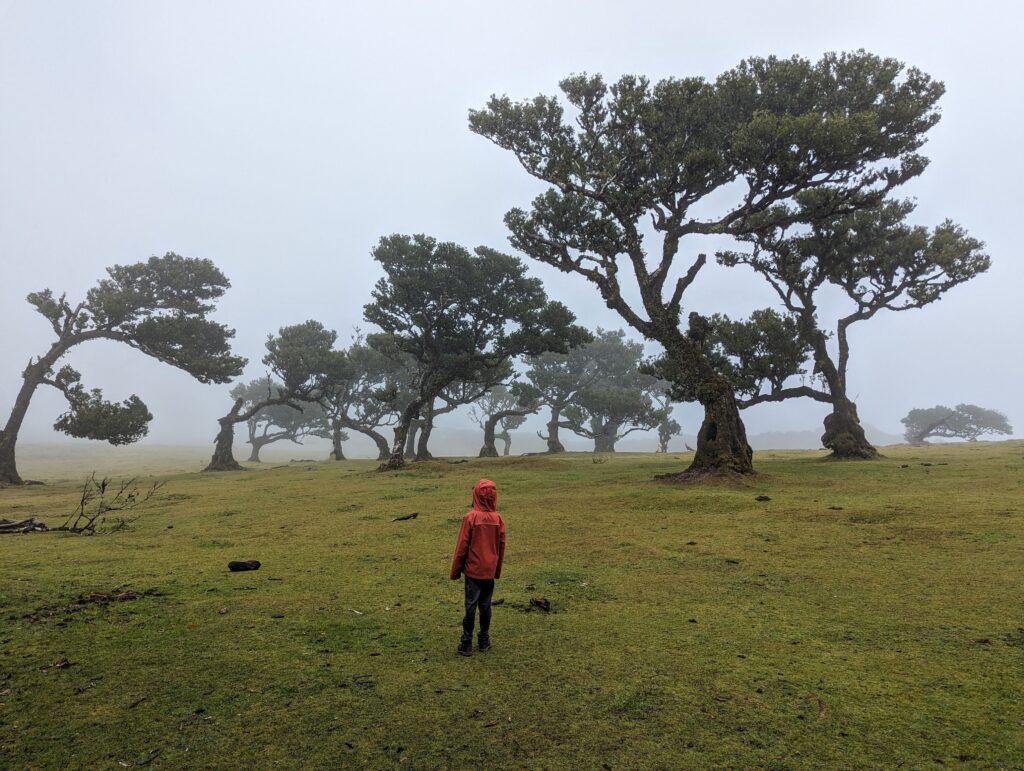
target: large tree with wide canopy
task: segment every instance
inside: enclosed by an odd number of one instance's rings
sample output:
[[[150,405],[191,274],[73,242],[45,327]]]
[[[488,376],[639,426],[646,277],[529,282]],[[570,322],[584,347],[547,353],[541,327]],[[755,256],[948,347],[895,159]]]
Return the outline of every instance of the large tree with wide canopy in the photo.
[[[700,319],[683,326],[683,297],[707,262],[698,240],[702,237],[742,236],[769,225],[823,221],[878,205],[890,190],[922,172],[927,162],[918,152],[926,132],[939,118],[936,105],[944,87],[919,70],[862,52],[826,55],[816,62],[798,58],[750,58],[712,81],[700,77],[670,78],[652,85],[646,78],[626,75],[610,86],[599,75],[573,75],[560,83],[565,102],[547,95],[520,102],[495,95],[483,110],[470,111],[470,129],[512,152],[525,171],[551,186],[526,210],[514,208],[505,217],[513,245],[531,257],[593,282],[606,304],[643,335],[662,344],[677,368],[691,372],[705,413],[691,472],[752,472],[752,457],[731,383],[705,353]]]

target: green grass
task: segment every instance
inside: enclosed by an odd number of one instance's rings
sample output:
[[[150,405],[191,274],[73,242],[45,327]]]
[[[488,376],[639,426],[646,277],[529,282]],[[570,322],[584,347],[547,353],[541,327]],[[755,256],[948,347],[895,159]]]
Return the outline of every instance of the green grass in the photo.
[[[886,459],[838,464],[811,452],[757,453],[758,477],[744,482],[671,486],[649,480],[685,464],[672,456],[618,455],[599,465],[585,455],[421,464],[402,474],[376,475],[371,462],[302,463],[235,474],[180,473],[190,465],[172,464],[164,494],[128,532],[91,538],[49,533],[0,537],[0,768],[116,768],[150,759],[150,768],[390,768],[931,768],[940,763],[966,768],[1024,767],[1024,442],[886,449]],[[494,610],[492,651],[465,659],[454,657],[461,613],[461,584],[446,580],[451,548],[474,481],[494,478],[509,532],[508,563],[495,595],[508,603]],[[58,484],[0,491],[0,517],[38,516],[56,525],[77,499],[78,481],[59,458],[26,470]],[[63,612],[78,594],[122,586],[160,592],[135,601]],[[259,572],[228,574],[231,559],[260,559]],[[554,612],[524,611],[531,595],[550,598]],[[390,521],[415,510],[417,520]]]

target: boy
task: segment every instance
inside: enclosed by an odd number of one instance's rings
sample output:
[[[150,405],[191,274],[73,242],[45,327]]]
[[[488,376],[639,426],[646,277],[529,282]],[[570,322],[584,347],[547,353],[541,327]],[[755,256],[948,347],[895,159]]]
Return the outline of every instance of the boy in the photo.
[[[480,613],[480,629],[477,648],[482,652],[490,648],[489,628],[491,617],[491,603],[495,580],[500,578],[505,546],[505,526],[502,518],[496,510],[496,487],[492,481],[483,478],[473,488],[473,507],[463,518],[455,549],[450,575],[450,580],[457,580],[461,574],[465,573],[465,612],[461,641],[457,651],[458,655],[469,656],[472,652],[472,637],[477,606]]]

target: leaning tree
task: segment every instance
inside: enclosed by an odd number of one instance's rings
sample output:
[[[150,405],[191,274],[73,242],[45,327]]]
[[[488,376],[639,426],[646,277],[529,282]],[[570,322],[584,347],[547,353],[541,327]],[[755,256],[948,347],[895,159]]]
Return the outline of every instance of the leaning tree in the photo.
[[[387,333],[385,344],[413,357],[419,366],[413,395],[397,425],[391,455],[381,470],[402,468],[404,447],[410,424],[446,387],[455,382],[481,382],[482,373],[503,369],[515,357],[569,349],[584,332],[573,324],[574,315],[560,303],[548,300],[539,279],[527,277],[525,265],[517,258],[482,246],[471,252],[455,243],[441,242],[424,235],[394,235],[382,238],[372,254],[387,274],[373,288],[373,301],[365,306],[365,318]]]
[[[204,471],[239,471],[244,469],[233,457],[234,426],[246,422],[267,408],[285,406],[300,412],[317,403],[328,376],[343,366],[339,352],[333,349],[337,334],[316,321],[311,320],[304,323],[280,328],[277,336],[271,335],[266,342],[267,353],[262,361],[281,384],[277,390],[268,392],[264,397],[249,402],[236,394],[231,410],[218,421],[220,427],[214,443],[215,447],[211,460]]]
[[[609,87],[600,76],[573,75],[559,84],[573,113],[571,122],[558,98],[541,96],[521,103],[494,95],[484,110],[470,111],[470,129],[511,152],[528,173],[552,186],[534,200],[530,210],[512,209],[505,218],[513,245],[533,258],[592,281],[607,305],[647,338],[660,342],[677,369],[690,372],[705,412],[691,472],[752,472],[752,457],[730,380],[705,354],[698,323],[682,327],[684,295],[707,261],[691,247],[700,236],[738,237],[769,226],[801,221],[812,223],[877,205],[891,189],[922,172],[927,162],[916,152],[939,115],[935,107],[944,87],[917,69],[860,51],[827,55],[815,63],[799,58],[750,58],[711,82],[699,77],[663,80],[652,86],[646,78],[627,76]],[[812,191],[814,206],[795,205]],[[681,251],[687,267],[675,271]]]
[[[655,429],[667,419],[669,410],[658,405],[654,398],[664,390],[664,384],[655,377],[643,371],[644,351],[641,342],[627,340],[623,330],[609,331],[598,329],[595,339],[584,347],[586,355],[590,357],[598,373],[593,382],[579,391],[572,403],[563,408],[560,426],[594,441],[594,452],[614,452],[616,443],[630,433]]]
[[[75,346],[93,340],[118,341],[184,371],[204,383],[225,383],[240,374],[246,359],[232,355],[229,347],[234,331],[209,319],[217,300],[231,284],[209,259],[186,258],[170,252],[162,257],[151,257],[148,261],[108,268],[108,276],[87,292],[84,300],[72,305],[63,294],[56,298],[50,288],[28,295],[28,301],[51,325],[56,338],[46,353],[29,361],[22,373],[23,382],[0,437],[0,484],[22,484],[17,468],[15,450],[18,435],[33,395],[39,386],[48,385],[62,392],[70,409],[56,421],[55,428],[73,436],[105,440],[115,445],[134,442],[146,434],[152,415],[136,395],[119,404],[104,400],[99,389],[85,390],[79,373],[68,364],[55,371],[58,361]]]
[[[313,409],[313,405],[305,406],[300,410],[284,402],[265,407],[252,415],[246,422],[248,433],[247,443],[252,447],[248,462],[261,463],[260,454],[263,447],[279,441],[289,441],[300,445],[306,436],[323,436],[322,411]],[[275,382],[269,375],[246,383],[239,383],[229,392],[233,399],[243,399],[243,411],[262,400],[279,396],[282,384]]]
[[[777,397],[808,396],[831,404],[833,410],[825,417],[822,443],[837,458],[872,458],[878,453],[867,440],[846,384],[850,354],[848,331],[853,324],[869,320],[882,310],[903,311],[921,308],[940,299],[947,291],[987,270],[991,261],[982,251],[982,243],[948,220],[931,229],[906,222],[914,207],[910,202],[888,200],[876,207],[822,221],[809,228],[785,223],[771,214],[766,226],[740,238],[751,245],[748,252],[732,251],[719,253],[718,258],[725,265],[747,264],[767,280],[796,324],[788,352],[776,341],[776,364],[783,368],[791,366],[799,349],[806,346],[813,361],[813,373],[820,376],[824,389],[802,386],[792,390],[778,389]],[[821,296],[830,287],[846,294],[851,306],[847,314],[839,318],[831,335],[822,322]],[[820,192],[804,194],[796,208],[818,208]],[[835,351],[829,345],[831,336],[837,341]]]
[[[905,427],[905,439],[912,444],[924,444],[929,437],[958,438],[975,441],[985,433],[1009,435],[1013,430],[1006,415],[998,411],[971,404],[960,404],[952,409],[940,405],[930,408],[914,408],[901,421]]]
[[[499,384],[475,401],[470,414],[474,421],[483,429],[484,435],[479,457],[499,457],[495,439],[500,438],[503,443],[503,455],[510,455],[511,437],[510,431],[519,427],[524,423],[528,415],[535,413],[541,406],[537,389],[525,382],[513,382],[509,384]]]

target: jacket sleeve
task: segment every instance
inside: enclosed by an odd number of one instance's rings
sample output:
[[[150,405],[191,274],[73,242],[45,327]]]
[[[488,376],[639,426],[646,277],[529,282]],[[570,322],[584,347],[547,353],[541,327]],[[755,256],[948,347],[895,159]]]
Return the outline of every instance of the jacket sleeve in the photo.
[[[455,580],[459,578],[464,568],[469,551],[472,529],[469,512],[463,518],[462,522],[456,543],[450,575],[450,580]]]
[[[495,579],[499,579],[501,575],[506,542],[506,531],[504,522],[501,518],[499,544],[497,559],[497,564],[495,574]]]

